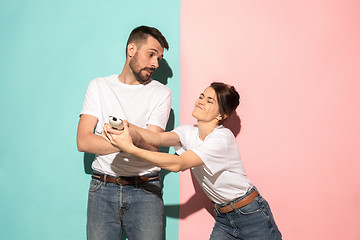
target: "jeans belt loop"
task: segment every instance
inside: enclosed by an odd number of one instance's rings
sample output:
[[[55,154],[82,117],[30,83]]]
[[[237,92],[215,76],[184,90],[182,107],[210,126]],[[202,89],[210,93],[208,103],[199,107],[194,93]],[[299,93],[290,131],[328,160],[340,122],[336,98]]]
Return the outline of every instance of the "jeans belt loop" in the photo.
[[[233,211],[237,209],[236,208],[233,204],[235,202],[229,202],[231,203],[227,206],[231,206],[232,209],[229,211]],[[226,209],[227,209],[227,208],[226,207]]]

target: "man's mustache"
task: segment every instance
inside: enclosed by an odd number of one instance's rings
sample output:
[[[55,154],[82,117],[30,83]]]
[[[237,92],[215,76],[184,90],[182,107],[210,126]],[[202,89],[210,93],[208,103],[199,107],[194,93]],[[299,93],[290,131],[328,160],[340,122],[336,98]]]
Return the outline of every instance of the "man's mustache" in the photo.
[[[156,68],[152,68],[146,67],[141,70],[146,70],[152,73],[156,70]]]

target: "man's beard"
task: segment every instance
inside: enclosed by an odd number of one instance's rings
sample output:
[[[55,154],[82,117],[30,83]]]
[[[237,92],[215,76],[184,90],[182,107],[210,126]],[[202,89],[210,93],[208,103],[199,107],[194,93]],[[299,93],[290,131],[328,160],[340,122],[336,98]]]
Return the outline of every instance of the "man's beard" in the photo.
[[[135,53],[135,54],[131,60],[130,59],[129,65],[135,76],[138,82],[143,83],[147,81],[151,78],[152,75],[155,70],[155,68],[147,68],[149,67],[142,68],[138,65],[137,58],[137,53]],[[149,71],[150,73],[149,75],[143,74],[142,73],[143,70]]]

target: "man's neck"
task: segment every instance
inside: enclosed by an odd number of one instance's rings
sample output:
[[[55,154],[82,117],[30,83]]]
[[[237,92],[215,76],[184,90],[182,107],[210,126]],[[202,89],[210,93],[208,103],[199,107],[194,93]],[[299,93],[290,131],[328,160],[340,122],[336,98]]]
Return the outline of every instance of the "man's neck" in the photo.
[[[130,85],[137,85],[141,84],[137,79],[133,72],[129,66],[128,60],[124,66],[122,71],[120,75],[118,75],[118,80],[122,83]]]
[[[135,78],[134,74],[123,71],[119,76],[118,74],[118,80],[122,83],[130,85],[139,85],[140,83],[141,82],[137,81],[136,76]]]

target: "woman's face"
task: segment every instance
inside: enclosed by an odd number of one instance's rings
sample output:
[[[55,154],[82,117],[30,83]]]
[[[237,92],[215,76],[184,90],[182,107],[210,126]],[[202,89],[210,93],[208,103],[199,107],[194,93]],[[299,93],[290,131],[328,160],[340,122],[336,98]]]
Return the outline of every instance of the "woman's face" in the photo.
[[[210,87],[207,87],[203,93],[201,93],[195,104],[194,111],[193,109],[192,116],[194,117],[199,121],[209,122],[214,121],[216,121],[216,124],[220,119],[221,121],[221,116],[219,112],[219,108],[218,101],[216,95],[216,93],[214,89]]]

